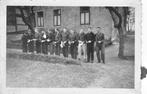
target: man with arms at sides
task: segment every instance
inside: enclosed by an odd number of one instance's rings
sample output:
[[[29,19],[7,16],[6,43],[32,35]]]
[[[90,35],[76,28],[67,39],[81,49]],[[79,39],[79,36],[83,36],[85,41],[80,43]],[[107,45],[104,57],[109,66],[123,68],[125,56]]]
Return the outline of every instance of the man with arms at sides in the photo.
[[[62,39],[61,33],[58,28],[55,28],[55,42],[54,40],[55,48],[55,55],[59,55],[60,57],[60,50],[61,50],[60,46],[61,42],[61,37]]]
[[[104,35],[101,31],[101,27],[97,27],[96,32],[97,30],[96,36],[96,40],[95,38],[96,42],[96,51],[98,62],[99,64],[102,60],[103,63],[105,63],[105,48],[104,39]]]
[[[68,51],[69,53],[68,49],[69,43],[68,44],[69,38],[69,33],[66,28],[63,28],[62,34],[60,35],[62,35],[62,39],[61,43],[60,47],[61,45],[63,55],[64,57],[68,57]]]
[[[86,31],[85,33],[83,29],[81,29],[78,36],[79,38],[78,51],[78,58],[79,60],[83,58],[84,58],[85,61],[86,59],[86,53],[87,55],[86,50],[86,42],[85,44],[86,38],[85,39]]]
[[[90,27],[88,27],[88,31],[85,37],[87,46],[87,62],[89,62],[93,63],[94,57],[94,46],[95,38],[95,34],[92,32],[92,28]]]
[[[78,40],[78,36],[76,31],[70,30],[69,41],[69,45],[70,49],[69,47],[71,56],[73,59],[77,59],[77,52]]]

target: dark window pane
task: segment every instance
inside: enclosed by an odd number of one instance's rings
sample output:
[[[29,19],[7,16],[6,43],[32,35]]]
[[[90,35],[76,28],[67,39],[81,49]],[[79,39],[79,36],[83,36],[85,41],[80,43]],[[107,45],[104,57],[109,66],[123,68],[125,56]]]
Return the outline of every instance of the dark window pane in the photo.
[[[53,11],[54,15],[54,21],[53,21],[55,26],[57,26],[61,25],[61,10],[59,9],[57,9]]]
[[[38,17],[43,17],[43,12],[37,12]]]
[[[43,26],[44,25],[43,12],[41,11],[42,12],[37,12],[37,18],[38,26]]]
[[[80,7],[80,12],[89,12],[90,11],[90,7]]]
[[[81,20],[80,18],[81,25],[85,25],[90,24],[90,8],[88,7],[80,7],[80,14],[81,18],[80,16]]]
[[[55,11],[54,9],[54,15],[56,15],[56,16],[61,14],[61,10],[60,9],[56,9]]]

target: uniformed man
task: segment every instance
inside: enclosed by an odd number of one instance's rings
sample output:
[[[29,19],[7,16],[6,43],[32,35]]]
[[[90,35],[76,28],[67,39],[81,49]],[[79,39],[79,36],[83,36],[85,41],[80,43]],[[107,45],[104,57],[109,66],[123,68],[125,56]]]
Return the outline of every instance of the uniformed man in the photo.
[[[41,39],[42,43],[42,53],[44,54],[48,54],[48,48],[47,39],[47,35],[45,31],[42,31],[42,35]]]
[[[50,40],[49,45],[50,51],[50,55],[54,55],[55,51],[55,43],[54,45],[55,37],[55,32],[52,28],[52,30],[50,30],[49,37]]]
[[[62,38],[61,45],[60,45],[62,49],[62,52],[64,57],[68,57],[68,46],[69,46],[68,42],[69,38],[69,34],[66,28],[64,28],[62,34]]]
[[[52,38],[52,33],[51,35],[52,31],[48,30],[47,33],[47,41],[48,53],[51,54],[50,52],[53,52],[51,50]]]
[[[54,40],[55,48],[55,55],[59,55],[60,57],[60,53],[61,47],[60,48],[61,41],[61,31],[60,33],[59,29],[55,28],[55,42]]]
[[[28,32],[28,47],[29,53],[34,53],[34,43],[33,38],[34,40],[34,35],[32,34],[30,30]]]
[[[104,39],[104,35],[101,31],[101,28],[99,27],[97,27],[96,40],[95,38],[96,42],[96,51],[98,62],[99,64],[102,60],[103,63],[105,63],[105,48]]]
[[[69,41],[69,45],[70,49],[69,47],[71,56],[73,59],[77,59],[77,51],[78,47],[77,49],[78,43],[78,35],[75,31],[71,30],[70,29]]]
[[[35,30],[35,34],[36,42],[36,53],[41,53],[41,33],[38,32],[36,28]]]
[[[84,29],[81,29],[78,36],[79,38],[78,51],[78,58],[79,60],[83,58],[84,58],[85,61],[86,59],[86,53],[87,55],[86,50],[86,45],[85,40],[86,42],[85,37],[86,33],[82,30]]]
[[[26,53],[27,53],[28,47],[27,43],[28,39],[28,33],[26,31],[22,36],[22,40],[21,38],[22,42],[22,51]]]
[[[91,29],[91,27],[88,27],[88,34],[87,32],[86,36],[87,50],[87,62],[89,62],[93,63],[94,57],[94,46],[95,36]]]

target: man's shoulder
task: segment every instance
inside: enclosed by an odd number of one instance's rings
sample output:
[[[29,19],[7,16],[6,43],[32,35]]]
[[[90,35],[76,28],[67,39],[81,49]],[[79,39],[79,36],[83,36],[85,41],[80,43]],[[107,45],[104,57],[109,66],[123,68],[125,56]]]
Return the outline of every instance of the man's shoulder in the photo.
[[[101,33],[102,36],[104,36],[104,33]]]

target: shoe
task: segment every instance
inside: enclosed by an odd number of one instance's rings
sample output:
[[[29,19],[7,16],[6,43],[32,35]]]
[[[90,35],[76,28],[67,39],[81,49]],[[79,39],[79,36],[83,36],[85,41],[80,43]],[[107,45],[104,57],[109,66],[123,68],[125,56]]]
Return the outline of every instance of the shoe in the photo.
[[[89,61],[85,62],[88,63],[89,63]]]
[[[105,64],[105,61],[102,60],[104,64]]]
[[[99,60],[98,63],[101,63]]]

